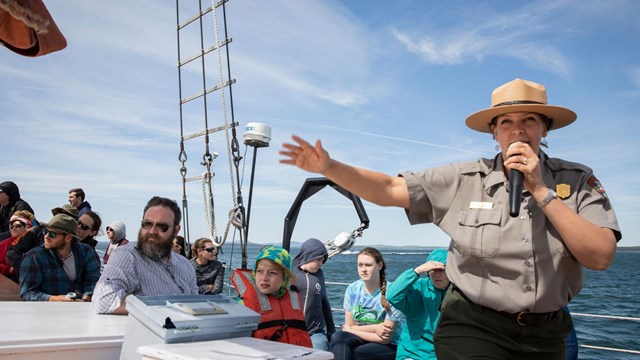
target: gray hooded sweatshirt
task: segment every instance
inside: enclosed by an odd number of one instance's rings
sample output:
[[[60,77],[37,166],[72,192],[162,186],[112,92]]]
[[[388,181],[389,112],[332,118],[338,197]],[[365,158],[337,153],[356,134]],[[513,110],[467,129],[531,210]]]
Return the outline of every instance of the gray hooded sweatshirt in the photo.
[[[115,221],[108,225],[109,228],[113,229],[114,233],[114,239],[110,241],[109,245],[104,255],[103,259],[103,263],[106,265],[108,261],[109,257],[114,249],[119,246],[125,245],[129,242],[126,238],[126,227],[124,223],[120,221]]]
[[[328,254],[324,245],[319,239],[311,238],[306,241],[302,245],[299,252],[293,261],[293,269],[295,277],[295,284],[298,289],[303,304],[303,308],[307,329],[310,335],[321,332],[325,332],[329,340],[335,331],[335,327],[333,317],[326,290],[324,275],[321,268],[315,273],[308,273],[299,267],[319,257],[324,257],[324,261],[326,261]]]

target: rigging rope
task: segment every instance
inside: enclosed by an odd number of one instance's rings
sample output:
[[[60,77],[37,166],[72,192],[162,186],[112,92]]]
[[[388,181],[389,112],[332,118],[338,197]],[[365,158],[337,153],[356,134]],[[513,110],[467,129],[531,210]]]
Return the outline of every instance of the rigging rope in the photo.
[[[176,0],[176,11],[177,33],[177,44],[178,66],[178,76],[179,106],[180,128],[180,151],[178,157],[179,162],[181,163],[180,172],[182,180],[182,209],[184,224],[183,231],[185,242],[185,251],[186,255],[190,256],[191,252],[189,232],[189,221],[188,206],[186,192],[186,180],[187,168],[185,164],[188,159],[184,145],[184,132],[182,92],[182,78],[180,62],[181,58],[180,29],[180,22],[179,5],[178,0]]]
[[[178,59],[178,71],[180,106],[180,152],[178,158],[181,164],[180,169],[183,186],[182,208],[184,215],[184,235],[187,246],[189,242],[189,224],[186,182],[200,179],[204,206],[205,220],[209,237],[216,246],[221,247],[227,239],[231,225],[238,229],[242,229],[244,225],[244,209],[242,205],[241,186],[239,167],[241,159],[236,131],[237,124],[234,117],[232,89],[231,85],[236,81],[231,78],[228,44],[225,5],[227,0],[211,1],[211,7],[203,11],[202,0],[198,1],[198,13],[184,23],[180,25],[179,6],[179,0],[176,0]],[[217,156],[216,152],[210,153],[210,132],[224,130],[225,134],[231,191],[233,206],[228,213],[229,217],[222,237],[218,236],[215,215],[215,205],[212,181],[213,181],[212,165]],[[183,105],[188,102],[202,97],[205,128],[204,132],[186,136],[184,132]],[[199,177],[187,178],[187,153],[185,149],[185,141],[204,135],[204,143],[205,147],[200,164],[206,168],[205,172]],[[198,58],[201,60],[202,90],[196,94],[183,99],[182,66]],[[183,61],[181,57],[180,40],[180,30],[197,20],[199,24],[200,38],[200,53]],[[209,129],[207,95],[214,91],[220,91],[221,111],[224,121],[224,126],[214,129]],[[217,55],[218,85],[210,89],[207,88],[207,78],[205,60],[205,55],[215,49]],[[204,36],[205,32],[203,18],[208,12],[212,12],[213,27],[215,38],[215,45],[205,51]],[[224,41],[220,42],[220,35],[217,8],[222,6],[224,31]],[[226,59],[228,82],[224,77],[222,55],[222,46],[226,51]],[[229,86],[229,110],[227,106],[227,96],[225,90],[225,86]],[[228,109],[231,113],[231,123],[229,123]],[[234,166],[236,179],[234,180]]]
[[[227,149],[227,153],[231,191],[232,195],[233,207],[229,212],[228,220],[226,225],[224,234],[222,238],[216,238],[215,223],[213,225],[213,234],[211,238],[214,244],[220,247],[226,242],[230,225],[233,224],[236,229],[241,229],[243,225],[243,213],[238,205],[235,185],[233,173],[234,159],[232,148],[232,143],[237,143],[235,128],[235,123],[231,124],[233,140],[230,138],[226,96],[224,88],[220,88],[220,96],[222,111],[224,122],[225,134]],[[222,46],[217,46],[217,56],[219,83],[223,84],[225,81],[223,73],[223,68],[221,50]],[[212,15],[214,28],[215,42],[216,45],[220,44],[220,36],[218,28],[218,22],[217,11],[212,11]],[[213,192],[209,194],[213,203]],[[212,6],[215,6],[215,0],[212,0]],[[231,102],[231,109],[233,112],[233,105]],[[226,20],[225,22],[225,34],[226,32]],[[226,65],[230,67],[228,60]],[[223,2],[223,12],[225,11]],[[229,90],[231,94],[231,84]],[[211,210],[213,215],[213,208]]]
[[[205,221],[207,226],[209,238],[215,243],[217,232],[215,221],[212,215],[214,210],[211,208],[211,204],[213,204],[213,200],[209,193],[207,193],[206,189],[207,185],[211,183],[210,174],[206,172],[202,174],[202,191],[204,202],[204,209]]]

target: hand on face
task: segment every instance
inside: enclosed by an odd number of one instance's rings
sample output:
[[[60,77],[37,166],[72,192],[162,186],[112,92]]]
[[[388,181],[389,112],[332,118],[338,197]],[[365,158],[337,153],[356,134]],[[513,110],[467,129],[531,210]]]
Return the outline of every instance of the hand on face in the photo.
[[[324,150],[321,144],[320,140],[316,140],[315,147],[309,143],[296,135],[292,135],[292,139],[298,144],[283,143],[282,147],[287,150],[280,150],[278,153],[286,158],[279,160],[280,163],[293,165],[304,170],[315,173],[324,173],[329,166],[331,159],[327,151]]]
[[[505,169],[510,170],[517,170],[523,173],[524,177],[524,187],[532,193],[539,186],[545,186],[542,179],[539,156],[532,149],[528,143],[516,142],[509,146],[506,152],[507,159],[504,162]]]
[[[414,270],[417,274],[421,274],[426,273],[433,270],[445,270],[445,265],[442,263],[434,261],[428,261],[424,263],[415,268]]]

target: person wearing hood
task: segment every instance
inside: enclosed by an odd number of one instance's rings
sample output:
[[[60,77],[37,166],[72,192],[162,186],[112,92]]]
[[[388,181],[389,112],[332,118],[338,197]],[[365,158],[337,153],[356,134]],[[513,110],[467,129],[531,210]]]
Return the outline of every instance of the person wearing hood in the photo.
[[[396,355],[396,359],[436,359],[433,341],[434,332],[440,316],[439,308],[449,284],[445,269],[447,250],[440,248],[431,252],[425,263],[405,271],[392,283],[387,288],[387,300],[397,309],[406,315],[406,322],[401,332]],[[421,278],[421,274],[428,274],[428,277]]]
[[[328,253],[323,243],[319,240],[314,238],[310,238],[303,243],[299,252],[293,260],[294,270],[294,275],[296,279],[296,284],[302,300],[306,326],[312,341],[314,349],[325,350],[329,350],[329,341],[335,332],[335,328],[331,308],[326,291],[324,274],[321,268],[328,258]]]
[[[109,238],[110,242],[108,246],[103,258],[103,264],[106,265],[110,256],[114,249],[129,242],[126,238],[126,227],[124,223],[120,221],[115,221],[106,227],[107,237]]]
[[[35,213],[29,204],[21,198],[18,186],[13,181],[5,181],[0,184],[0,239],[5,239],[10,236],[9,223],[10,218],[17,210],[26,210],[35,215]]]
[[[262,248],[257,256],[253,271],[237,269],[232,274],[231,281],[241,300],[239,302],[260,314],[260,323],[257,329],[252,332],[252,337],[256,338],[312,348],[312,343],[306,327],[304,315],[302,310],[300,297],[292,283],[292,260],[287,250],[281,247],[269,245]]]

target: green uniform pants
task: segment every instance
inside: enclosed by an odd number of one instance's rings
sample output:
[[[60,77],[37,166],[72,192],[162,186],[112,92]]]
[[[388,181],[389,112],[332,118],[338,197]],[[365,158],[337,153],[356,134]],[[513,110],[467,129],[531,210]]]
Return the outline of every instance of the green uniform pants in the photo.
[[[452,284],[446,295],[441,308],[441,316],[434,337],[436,355],[439,360],[462,359],[561,359],[566,360],[565,339],[572,326],[571,317],[561,309],[549,315],[547,320],[539,324],[528,326],[521,326],[516,320],[496,311],[471,302]]]

